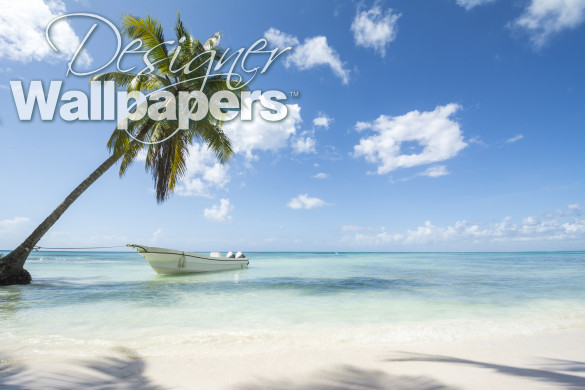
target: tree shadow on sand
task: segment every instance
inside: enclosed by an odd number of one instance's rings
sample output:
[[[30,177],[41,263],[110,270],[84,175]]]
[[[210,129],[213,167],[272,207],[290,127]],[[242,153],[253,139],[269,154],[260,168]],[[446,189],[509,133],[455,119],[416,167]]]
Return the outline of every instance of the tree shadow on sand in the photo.
[[[45,370],[37,365],[33,368],[21,363],[9,361],[5,359],[0,361],[0,388],[8,390],[25,389],[35,389],[42,388],[47,390],[52,389],[128,389],[155,390],[161,390],[165,388],[151,383],[150,379],[145,376],[145,362],[132,351],[125,348],[118,348],[113,355],[63,366],[50,366]],[[54,368],[63,368],[59,370]]]
[[[306,381],[298,381],[284,380],[261,379],[233,388],[239,390],[277,389],[298,390],[361,390],[365,389],[370,390],[454,390],[457,388],[444,385],[433,379],[421,376],[390,375],[382,371],[376,370],[366,370],[353,366],[345,365],[335,369],[322,371],[312,376]]]
[[[585,362],[567,360],[546,358],[541,358],[542,363],[543,367],[545,367],[550,370],[556,371],[577,372],[581,372],[585,373]]]
[[[451,357],[438,355],[419,354],[406,352],[399,352],[394,356],[384,360],[388,362],[432,362],[454,364],[471,366],[493,370],[498,373],[511,376],[546,382],[556,386],[568,389],[585,389],[585,377],[564,373],[558,371],[572,372],[585,371],[585,363],[576,361],[571,361],[552,359],[545,359],[542,368],[538,369],[512,366]]]

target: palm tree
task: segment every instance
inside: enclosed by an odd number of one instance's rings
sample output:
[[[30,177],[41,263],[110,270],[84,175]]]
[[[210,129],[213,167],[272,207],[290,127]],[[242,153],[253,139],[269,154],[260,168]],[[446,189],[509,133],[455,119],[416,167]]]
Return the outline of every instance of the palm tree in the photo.
[[[75,200],[112,166],[121,159],[119,175],[123,176],[140,151],[144,150],[146,154],[145,167],[153,176],[157,202],[162,203],[172,194],[177,182],[185,173],[189,145],[196,141],[204,143],[214,152],[221,163],[225,163],[232,156],[233,152],[230,140],[221,128],[224,123],[209,114],[201,121],[189,121],[189,128],[177,132],[178,124],[176,120],[153,121],[145,115],[143,119],[129,122],[127,131],[115,129],[107,144],[111,155],[77,187],[64,200],[18,247],[0,260],[0,285],[29,284],[32,276],[23,267],[32,249]],[[148,93],[161,89],[172,93],[177,97],[180,91],[202,91],[207,97],[220,90],[232,90],[240,97],[238,83],[233,82],[220,75],[212,75],[205,79],[206,66],[198,66],[197,60],[190,65],[188,75],[183,70],[172,73],[169,66],[176,53],[173,69],[180,69],[195,57],[203,64],[207,61],[217,62],[221,57],[221,50],[215,48],[219,35],[215,35],[203,44],[189,34],[185,28],[179,14],[175,28],[177,41],[182,42],[171,50],[165,43],[163,31],[160,23],[149,16],[143,19],[135,16],[127,15],[122,18],[122,24],[128,36],[132,39],[141,38],[145,50],[150,50],[151,61],[156,69],[149,74],[113,72],[103,74],[93,77],[92,81],[113,81],[120,87],[126,88],[128,92],[137,91]],[[211,58],[211,48],[217,53]],[[148,143],[138,142],[149,139]]]

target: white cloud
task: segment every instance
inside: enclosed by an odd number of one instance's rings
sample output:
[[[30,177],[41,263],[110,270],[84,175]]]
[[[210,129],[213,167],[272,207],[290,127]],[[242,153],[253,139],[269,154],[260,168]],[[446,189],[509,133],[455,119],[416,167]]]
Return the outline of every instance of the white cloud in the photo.
[[[354,127],[356,131],[360,132],[365,130],[368,129],[372,128],[372,127],[371,123],[358,121],[355,125]]]
[[[11,232],[18,229],[24,225],[26,225],[30,222],[30,218],[24,217],[15,217],[11,219],[8,219],[0,220],[0,232],[7,233]]]
[[[526,31],[530,36],[531,41],[537,49],[541,48],[554,35],[566,29],[574,28],[581,24],[585,18],[585,0],[531,0],[531,2],[521,15],[513,22],[512,26]]]
[[[159,237],[163,230],[161,229],[163,228],[158,228],[152,235],[149,242],[151,243],[155,243],[157,242]]]
[[[274,28],[270,28],[264,35],[267,40],[273,45],[278,47],[290,45],[296,46],[286,59],[285,64],[286,68],[294,64],[300,70],[306,70],[321,66],[328,66],[337,77],[341,78],[343,84],[348,84],[349,80],[349,70],[345,68],[344,64],[341,60],[338,53],[329,45],[325,36],[318,36],[310,38],[306,38],[302,44],[299,44],[298,38],[280,31]]]
[[[45,2],[41,0],[20,0],[16,1],[2,1],[2,11],[0,17],[0,58],[23,62],[28,62],[32,60],[70,59],[79,45],[80,40],[67,20],[60,20],[51,27],[51,37],[54,44],[60,52],[55,52],[49,45],[45,37],[45,30],[48,23],[57,17],[67,12],[65,5],[61,0],[53,0]],[[78,58],[81,65],[91,63],[91,57],[86,53],[82,52]]]
[[[566,217],[579,216],[583,215],[583,208],[580,204],[576,203],[577,204],[569,204],[567,208],[568,209],[559,209],[556,211],[556,216],[561,217]],[[555,213],[551,216],[554,217]]]
[[[333,121],[333,119],[326,114],[324,113],[319,113],[317,117],[313,119],[313,124],[314,126],[323,127],[327,130]]]
[[[270,45],[277,47],[281,49],[286,47],[299,45],[299,39],[289,34],[284,33],[275,28],[271,28],[265,32],[264,36]]]
[[[189,155],[186,162],[186,173],[177,186],[175,190],[176,194],[182,196],[198,196],[211,197],[211,193],[213,189],[222,188],[229,182],[228,167],[219,163],[214,153],[205,145],[195,143],[189,147]]]
[[[542,48],[549,40],[553,36],[564,30],[575,28],[585,21],[585,0],[530,0],[520,16],[508,25],[514,28],[526,32],[529,36],[532,43],[536,49]],[[468,10],[480,5],[487,4],[496,0],[456,0],[458,4]]]
[[[298,137],[290,143],[294,153],[298,154],[307,153],[315,153],[316,151],[315,146],[316,148],[316,140],[309,136],[305,137]]]
[[[318,173],[311,177],[318,179],[324,179],[328,178],[328,174],[324,173],[325,172],[322,172]]]
[[[471,138],[466,141],[470,144],[475,144],[486,147],[487,146],[488,146],[481,138],[480,136],[475,136]]]
[[[376,244],[383,244],[395,242],[399,242],[405,237],[400,234],[391,234],[385,231],[373,234],[356,233],[353,238],[356,243],[363,244],[369,244],[367,245]]]
[[[362,227],[354,225],[342,225],[341,228],[341,230],[345,232],[352,231],[358,231],[362,230]]]
[[[293,209],[309,209],[316,208],[329,205],[328,203],[318,198],[314,197],[309,197],[308,194],[302,194],[290,200],[287,206]]]
[[[384,227],[380,229],[350,225],[345,225],[341,227],[342,232],[355,233],[351,236],[344,237],[344,240],[351,240],[355,243],[359,244],[378,245],[382,244],[415,245],[454,243],[460,246],[467,243],[478,245],[525,242],[559,242],[575,240],[585,240],[585,217],[580,211],[567,216],[559,215],[553,219],[542,220],[536,217],[525,217],[521,223],[513,223],[511,217],[505,217],[501,221],[489,223],[481,222],[470,223],[464,220],[449,226],[436,226],[427,220],[422,226],[399,233],[388,233]]]
[[[486,4],[496,1],[494,0],[456,0],[457,4],[463,7],[467,10],[469,10],[477,6]]]
[[[534,226],[540,223],[540,221],[538,218],[530,216],[523,219],[523,224],[529,226]]]
[[[437,106],[435,110],[426,112],[412,111],[402,116],[392,117],[382,115],[368,125],[376,134],[360,139],[360,143],[354,146],[354,157],[364,156],[368,162],[378,164],[377,173],[384,174],[400,168],[405,168],[442,161],[455,157],[466,146],[459,123],[450,118],[462,107],[454,103],[443,106]],[[400,148],[404,142],[416,142],[424,149],[419,153],[408,153]],[[365,128],[364,122],[358,122],[355,128]]]
[[[383,232],[385,231],[385,227],[378,228],[353,225],[342,225],[341,228],[342,231],[347,232],[370,231],[375,232]]]
[[[583,208],[580,204],[576,203],[577,204],[569,204],[566,209],[557,209],[556,212],[549,212],[544,215],[543,218],[548,219],[560,218],[569,217],[574,217],[583,215]]]
[[[235,208],[230,203],[229,199],[220,199],[220,204],[214,205],[210,208],[205,208],[203,214],[206,219],[212,221],[223,222],[229,220],[232,218],[229,214]]]
[[[521,134],[519,134],[515,136],[507,139],[505,142],[508,143],[514,143],[524,138],[525,137]]]
[[[145,161],[147,156],[147,150],[143,148],[142,150],[141,148],[135,158],[135,161]]]
[[[444,165],[436,165],[438,166],[433,166],[418,174],[420,176],[425,176],[429,177],[434,178],[442,176],[449,175],[449,173],[446,166]]]
[[[351,26],[353,32],[356,45],[368,48],[372,48],[383,57],[386,55],[386,47],[396,38],[397,32],[397,22],[401,15],[392,13],[391,8],[383,11],[380,6],[375,5],[370,10],[364,11],[358,10]]]
[[[288,66],[293,63],[299,70],[305,70],[324,65],[329,66],[333,73],[342,80],[343,84],[349,84],[349,70],[345,68],[337,52],[328,45],[326,36],[318,36],[305,39],[303,43],[295,48],[292,54],[287,57],[285,64]]]
[[[248,159],[255,159],[258,157],[253,152],[257,150],[268,151],[275,151],[288,145],[289,138],[296,134],[297,129],[302,121],[300,113],[301,107],[296,104],[287,105],[288,114],[285,119],[277,122],[265,121],[259,114],[259,110],[263,109],[259,102],[254,102],[252,109],[252,120],[248,121],[236,120],[231,121],[225,124],[223,128],[226,133],[229,137],[236,153],[244,153]],[[262,97],[265,107],[275,107],[272,102]],[[248,99],[247,104],[253,104]]]
[[[20,244],[24,238],[30,234],[32,226],[30,218],[24,217],[15,217],[13,218],[0,220],[0,248],[3,249],[13,248]]]
[[[277,122],[266,121],[260,116],[259,111],[271,107],[276,107],[272,102],[262,97],[262,104],[258,102],[253,103],[248,99],[247,104],[252,106],[252,121],[234,120],[226,123],[223,128],[231,140],[235,153],[242,154],[249,160],[257,159],[256,151],[276,151],[290,144],[295,153],[310,153],[315,151],[316,140],[308,136],[294,137],[301,122],[300,108],[297,104],[287,105],[288,114],[285,119]],[[229,183],[228,166],[220,164],[212,151],[202,144],[193,144],[189,149],[189,156],[186,163],[187,169],[184,177],[177,186],[175,190],[177,195],[186,196],[197,196],[212,197],[214,189],[222,189]],[[145,160],[145,153],[137,155],[137,159]]]

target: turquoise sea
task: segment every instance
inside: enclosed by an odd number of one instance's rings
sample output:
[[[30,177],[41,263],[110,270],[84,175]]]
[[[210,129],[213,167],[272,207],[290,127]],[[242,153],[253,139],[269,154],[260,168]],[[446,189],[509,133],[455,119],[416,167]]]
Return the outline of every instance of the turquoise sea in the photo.
[[[585,327],[585,252],[527,253],[249,253],[249,269],[216,273],[175,276],[157,275],[137,253],[87,252],[33,252],[26,267],[34,277],[32,285],[0,288],[0,327],[1,353],[13,358],[43,356],[90,356],[115,347],[128,347],[145,356],[187,355],[193,351],[230,350],[243,346],[265,349],[307,345],[355,343],[410,342],[425,340],[459,340],[535,333]]]

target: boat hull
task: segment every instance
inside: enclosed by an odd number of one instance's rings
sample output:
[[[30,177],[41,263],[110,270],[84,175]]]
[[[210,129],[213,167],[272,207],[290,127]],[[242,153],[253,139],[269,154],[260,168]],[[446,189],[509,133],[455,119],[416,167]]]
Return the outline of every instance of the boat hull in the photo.
[[[160,274],[174,274],[193,273],[212,272],[247,268],[249,263],[249,259],[232,259],[206,256],[201,254],[173,250],[164,248],[150,247],[139,245],[129,244],[128,246],[134,247],[147,261],[154,271]]]

